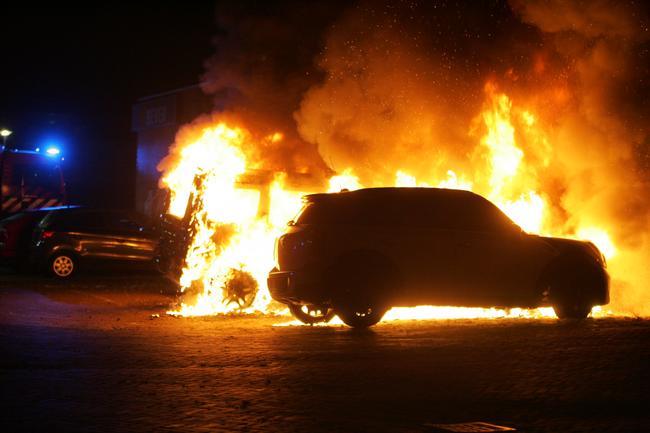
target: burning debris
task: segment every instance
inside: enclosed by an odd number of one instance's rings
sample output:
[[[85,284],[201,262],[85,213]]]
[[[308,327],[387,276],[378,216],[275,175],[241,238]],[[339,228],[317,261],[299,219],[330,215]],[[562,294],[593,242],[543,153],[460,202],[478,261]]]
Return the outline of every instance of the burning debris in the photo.
[[[161,162],[161,187],[171,190],[170,213],[182,218],[190,204],[192,234],[180,282],[183,290],[194,293],[194,298],[186,297],[178,313],[186,316],[229,312],[277,311],[266,289],[266,274],[273,266],[273,241],[300,207],[302,193],[376,186],[426,186],[472,190],[489,198],[527,232],[592,240],[607,257],[613,281],[611,312],[647,314],[650,246],[649,175],[638,167],[637,148],[647,144],[647,108],[637,105],[627,83],[635,79],[637,59],[647,59],[647,15],[630,8],[618,8],[609,15],[606,3],[596,1],[584,10],[568,2],[514,2],[506,23],[491,23],[470,13],[465,19],[456,15],[453,6],[362,2],[336,15],[331,10],[313,18],[315,25],[307,32],[305,45],[291,48],[296,36],[273,25],[240,27],[231,12],[222,24],[235,27],[219,41],[220,53],[209,62],[205,88],[227,107],[182,128],[167,158]],[[513,317],[510,311],[421,307],[422,317]],[[260,57],[235,56],[228,42],[245,39],[245,31],[255,40],[262,40],[268,52]],[[292,65],[280,65],[275,41],[284,49],[301,50]],[[433,31],[447,20],[465,33]],[[278,70],[292,77],[307,73],[309,78],[278,82]],[[515,312],[515,316],[546,317],[547,311]],[[411,309],[401,309],[386,318],[409,317]],[[269,24],[270,15],[251,17]],[[254,76],[246,72],[259,66],[261,73]],[[468,35],[469,29],[478,29],[474,41]],[[316,45],[325,34],[324,48]]]
[[[230,269],[226,277],[223,289],[224,293],[223,295],[226,305],[235,304],[238,309],[244,309],[250,307],[252,304],[258,291],[258,284],[254,277],[249,273],[241,269]]]

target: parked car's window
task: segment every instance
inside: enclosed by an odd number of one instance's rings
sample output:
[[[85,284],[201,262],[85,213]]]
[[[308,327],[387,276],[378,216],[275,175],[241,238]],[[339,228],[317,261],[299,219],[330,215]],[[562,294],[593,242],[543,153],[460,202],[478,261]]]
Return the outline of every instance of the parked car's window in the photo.
[[[106,221],[102,213],[97,211],[85,211],[59,212],[53,211],[40,223],[41,227],[57,230],[66,231],[99,230],[107,228]]]
[[[43,228],[49,227],[52,223],[54,219],[55,215],[55,212],[51,211],[39,222],[38,227]]]
[[[147,231],[146,226],[143,221],[140,221],[137,215],[126,212],[117,211],[113,211],[106,214],[109,228],[117,234],[133,235],[134,234],[141,234]]]

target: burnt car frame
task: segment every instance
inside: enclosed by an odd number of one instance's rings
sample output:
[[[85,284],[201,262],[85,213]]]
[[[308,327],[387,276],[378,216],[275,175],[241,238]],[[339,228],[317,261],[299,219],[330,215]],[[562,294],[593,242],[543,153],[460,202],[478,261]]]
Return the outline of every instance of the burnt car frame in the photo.
[[[604,256],[591,242],[546,237],[525,233],[493,204],[479,195],[467,191],[431,188],[369,188],[355,191],[305,196],[303,209],[276,243],[276,267],[269,274],[268,285],[273,298],[286,304],[297,318],[307,323],[329,320],[336,313],[349,326],[364,327],[377,323],[392,306],[436,305],[486,307],[553,307],[558,317],[578,319],[587,317],[593,306],[609,302],[609,280]]]

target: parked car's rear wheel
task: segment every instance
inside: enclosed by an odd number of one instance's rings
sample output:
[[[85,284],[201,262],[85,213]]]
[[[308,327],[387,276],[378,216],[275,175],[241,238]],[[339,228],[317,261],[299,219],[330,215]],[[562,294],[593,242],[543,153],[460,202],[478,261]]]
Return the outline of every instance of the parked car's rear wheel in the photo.
[[[72,253],[60,252],[55,254],[50,258],[48,271],[54,277],[63,279],[71,277],[76,271],[78,267],[78,260]]]
[[[386,311],[386,308],[375,304],[367,304],[363,306],[336,306],[336,313],[346,325],[357,328],[366,328],[377,324],[383,317]]]
[[[289,304],[288,307],[294,317],[306,324],[312,324],[325,322],[329,322],[335,315],[334,309],[326,306],[318,306],[310,304],[303,305],[297,304]]]

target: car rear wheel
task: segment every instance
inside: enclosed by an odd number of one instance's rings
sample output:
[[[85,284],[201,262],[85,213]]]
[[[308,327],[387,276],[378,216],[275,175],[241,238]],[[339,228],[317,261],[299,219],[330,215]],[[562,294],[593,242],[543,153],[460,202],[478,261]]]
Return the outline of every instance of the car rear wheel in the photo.
[[[363,306],[340,306],[336,308],[336,313],[346,325],[356,328],[366,328],[377,324],[383,317],[387,310],[385,307],[380,306],[377,304],[367,304]]]
[[[78,266],[78,262],[77,258],[73,255],[69,253],[57,253],[50,258],[49,267],[49,272],[53,277],[64,279],[69,278],[76,273]]]
[[[304,323],[308,324],[325,323],[330,321],[334,317],[335,313],[331,307],[322,306],[318,306],[310,304],[301,305],[299,304],[289,304],[288,307],[294,317]]]

